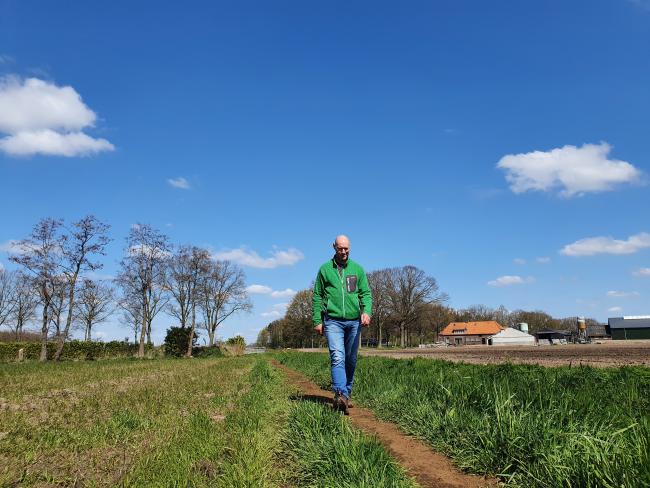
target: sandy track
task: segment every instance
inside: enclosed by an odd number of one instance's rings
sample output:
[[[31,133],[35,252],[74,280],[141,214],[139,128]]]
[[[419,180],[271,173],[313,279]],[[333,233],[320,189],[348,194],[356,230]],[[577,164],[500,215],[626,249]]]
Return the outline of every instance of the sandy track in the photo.
[[[349,418],[353,425],[367,433],[375,436],[388,450],[391,454],[422,487],[449,488],[467,488],[494,487],[498,486],[497,481],[463,473],[456,468],[447,457],[435,451],[429,446],[423,442],[408,436],[401,432],[394,424],[378,420],[372,411],[356,405],[350,411]],[[322,389],[303,375],[273,360],[273,365],[285,373],[289,381],[297,387],[301,393],[301,397],[306,400],[332,404],[332,393]]]

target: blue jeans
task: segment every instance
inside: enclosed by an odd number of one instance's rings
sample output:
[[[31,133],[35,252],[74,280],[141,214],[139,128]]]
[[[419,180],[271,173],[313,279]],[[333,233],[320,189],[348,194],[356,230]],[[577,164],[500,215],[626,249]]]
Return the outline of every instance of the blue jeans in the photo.
[[[357,361],[357,354],[361,333],[361,327],[359,319],[350,320],[338,319],[326,316],[324,322],[324,333],[327,339],[331,363],[331,371],[333,391],[341,394],[348,398],[351,396],[353,380]]]

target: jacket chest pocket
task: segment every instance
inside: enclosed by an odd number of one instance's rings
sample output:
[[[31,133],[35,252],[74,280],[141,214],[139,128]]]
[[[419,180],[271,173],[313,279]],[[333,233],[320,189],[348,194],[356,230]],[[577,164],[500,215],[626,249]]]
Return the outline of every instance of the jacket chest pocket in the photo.
[[[350,275],[345,277],[346,285],[346,289],[348,293],[356,292],[357,288],[357,276],[353,275]]]

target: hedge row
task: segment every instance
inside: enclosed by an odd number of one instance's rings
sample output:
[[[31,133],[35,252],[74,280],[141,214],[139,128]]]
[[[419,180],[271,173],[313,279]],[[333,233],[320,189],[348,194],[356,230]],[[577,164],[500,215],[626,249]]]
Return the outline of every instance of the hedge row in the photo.
[[[120,341],[102,342],[84,341],[74,340],[65,343],[61,360],[89,360],[115,358],[132,357],[136,355],[138,351],[138,345]],[[41,344],[33,342],[0,342],[0,362],[12,362],[17,360],[19,349],[24,349],[24,360],[36,360],[40,359]],[[57,342],[48,342],[47,347],[47,353],[48,359],[52,359],[56,350]],[[158,349],[150,345],[145,345],[145,353],[149,358],[159,354]]]

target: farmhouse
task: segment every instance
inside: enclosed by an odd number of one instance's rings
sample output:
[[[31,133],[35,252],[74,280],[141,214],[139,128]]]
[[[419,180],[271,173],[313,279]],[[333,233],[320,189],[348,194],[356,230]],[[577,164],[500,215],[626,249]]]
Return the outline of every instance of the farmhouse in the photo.
[[[650,339],[650,315],[644,316],[627,316],[608,319],[607,331],[614,340],[639,339]]]
[[[440,332],[439,336],[445,343],[455,345],[488,344],[488,340],[493,336],[505,328],[495,321],[483,321],[481,322],[453,322],[448,325]]]

